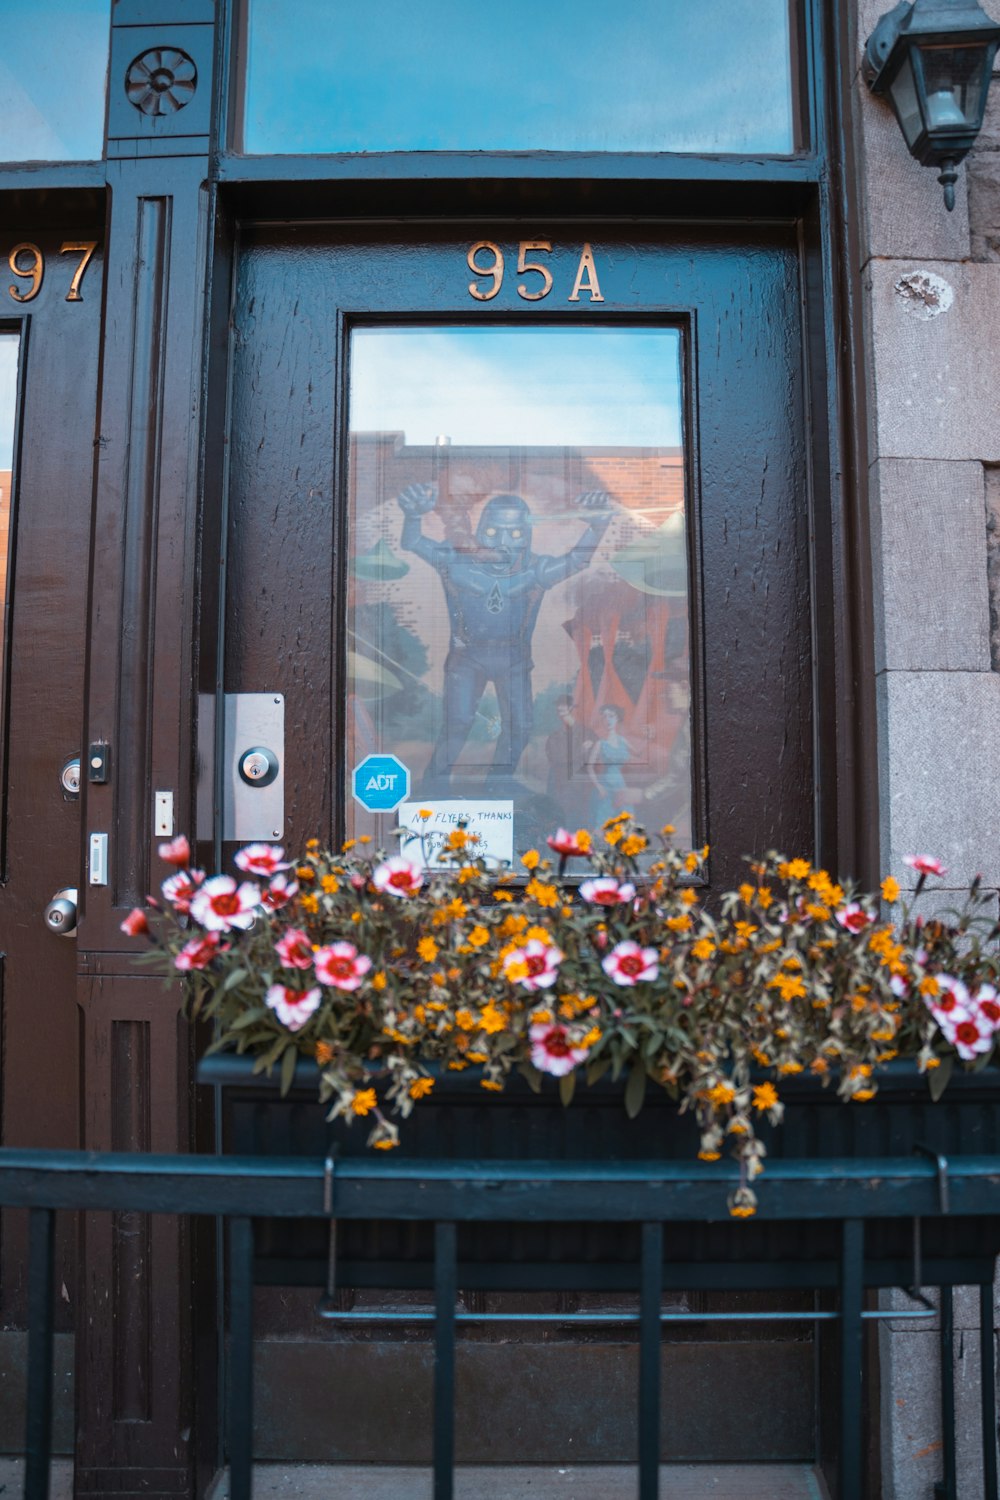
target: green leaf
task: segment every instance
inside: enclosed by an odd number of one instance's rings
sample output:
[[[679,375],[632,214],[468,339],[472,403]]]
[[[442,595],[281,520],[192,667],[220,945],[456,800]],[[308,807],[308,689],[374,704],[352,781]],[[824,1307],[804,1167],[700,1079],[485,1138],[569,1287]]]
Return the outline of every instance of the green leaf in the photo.
[[[294,1044],[289,1044],[282,1057],[280,1091],[282,1096],[287,1094],[292,1084],[298,1055],[298,1051]]]
[[[257,1007],[240,1015],[227,1025],[230,1031],[237,1031],[248,1027],[257,1023],[263,1019],[267,1013],[266,1008],[262,1007]]]
[[[559,1078],[559,1092],[562,1104],[567,1107],[571,1102],[574,1096],[576,1081],[576,1071],[574,1070]]]
[[[954,1067],[954,1056],[949,1056],[943,1059],[939,1067],[930,1072],[928,1081],[930,1094],[934,1101],[939,1100],[944,1092],[952,1075]]]
[[[229,991],[235,988],[242,983],[249,977],[246,969],[242,968],[238,968],[231,971],[226,977],[221,988],[224,991]]]
[[[541,1092],[541,1076],[537,1069],[528,1061],[523,1061],[518,1064],[518,1070],[526,1080],[533,1091],[537,1094]]]
[[[607,1056],[603,1056],[589,1063],[587,1069],[587,1082],[588,1086],[592,1085],[598,1081],[608,1070],[611,1064],[611,1059]]]
[[[639,1114],[644,1101],[647,1077],[645,1067],[641,1061],[636,1061],[631,1070],[625,1090],[625,1109],[629,1118],[634,1118]]]

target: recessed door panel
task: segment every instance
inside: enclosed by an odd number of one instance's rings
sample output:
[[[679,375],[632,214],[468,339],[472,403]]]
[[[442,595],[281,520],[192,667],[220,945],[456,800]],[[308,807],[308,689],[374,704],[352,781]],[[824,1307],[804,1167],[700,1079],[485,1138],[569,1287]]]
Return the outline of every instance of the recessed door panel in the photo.
[[[442,821],[465,812],[514,824],[508,852],[515,857],[558,822],[590,823],[628,804],[653,827],[672,821],[682,839],[712,843],[712,884],[739,879],[742,855],[771,845],[809,853],[813,845],[812,684],[804,409],[797,252],[792,228],[759,231],[753,243],[736,245],[724,231],[541,230],[481,225],[398,234],[243,226],[236,281],[225,690],[285,694],[285,839],[336,839],[362,831],[384,841],[404,810],[428,803]]]

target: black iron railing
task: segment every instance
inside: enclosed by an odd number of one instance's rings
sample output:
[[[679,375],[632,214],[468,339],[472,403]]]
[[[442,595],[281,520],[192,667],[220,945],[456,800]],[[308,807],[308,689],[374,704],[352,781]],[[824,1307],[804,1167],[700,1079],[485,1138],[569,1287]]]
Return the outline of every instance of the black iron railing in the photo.
[[[944,1478],[937,1491],[942,1500],[957,1500],[952,1359],[952,1287],[979,1284],[984,1495],[998,1500],[992,1286],[994,1255],[1000,1244],[1000,1157],[966,1157],[950,1164],[935,1153],[907,1158],[773,1162],[761,1184],[756,1228],[773,1225],[776,1234],[755,1238],[726,1212],[731,1166],[719,1164],[410,1161],[105,1155],[0,1149],[0,1205],[30,1209],[29,1345],[25,1496],[47,1500],[51,1450],[54,1214],[58,1211],[129,1211],[218,1216],[228,1224],[230,1349],[227,1430],[232,1500],[250,1498],[253,1427],[252,1293],[256,1273],[255,1218],[328,1220],[330,1249],[321,1313],[347,1321],[392,1318],[390,1312],[337,1311],[337,1224],[349,1220],[419,1221],[433,1227],[425,1284],[433,1290],[434,1309],[397,1316],[434,1322],[434,1500],[452,1500],[456,1329],[463,1323],[550,1321],[566,1324],[629,1321],[620,1311],[514,1315],[455,1311],[459,1288],[475,1279],[462,1261],[461,1231],[472,1224],[603,1223],[638,1228],[637,1254],[630,1283],[639,1293],[638,1495],[643,1500],[659,1495],[661,1346],[665,1324],[680,1321],[811,1321],[839,1326],[837,1490],[845,1500],[863,1496],[863,1332],[866,1319],[930,1318],[936,1311],[918,1293],[921,1286],[939,1286]],[[813,1288],[835,1292],[835,1305],[806,1312],[707,1313],[663,1310],[663,1291],[688,1289],[695,1281],[700,1287]],[[914,1308],[881,1312],[864,1308],[866,1289],[894,1285],[913,1288]],[[685,1259],[685,1232],[708,1223],[726,1252],[717,1261]],[[535,1289],[540,1283],[531,1266],[507,1267],[503,1288]],[[594,1286],[595,1268],[578,1267],[574,1284]],[[729,1239],[741,1237],[738,1277]],[[480,1265],[474,1274],[482,1285],[492,1273]]]

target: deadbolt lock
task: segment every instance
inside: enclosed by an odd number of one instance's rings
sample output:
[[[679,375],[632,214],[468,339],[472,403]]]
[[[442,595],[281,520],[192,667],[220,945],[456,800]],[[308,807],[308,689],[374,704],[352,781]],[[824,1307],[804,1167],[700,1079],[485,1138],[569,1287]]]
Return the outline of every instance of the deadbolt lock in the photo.
[[[81,765],[79,755],[74,755],[65,761],[60,772],[60,781],[63,791],[71,797],[79,796],[81,777]]]
[[[257,746],[244,751],[240,757],[238,765],[240,778],[250,786],[265,787],[274,782],[278,775],[279,765],[277,756],[269,749]]]
[[[63,888],[57,892],[44,910],[44,921],[49,930],[58,935],[71,936],[75,933],[77,924],[77,905],[78,893],[76,888]]]

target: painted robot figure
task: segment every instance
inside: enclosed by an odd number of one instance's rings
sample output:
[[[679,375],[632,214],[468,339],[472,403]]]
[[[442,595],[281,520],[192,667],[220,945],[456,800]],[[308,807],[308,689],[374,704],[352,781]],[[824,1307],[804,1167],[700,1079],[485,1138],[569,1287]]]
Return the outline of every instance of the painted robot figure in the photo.
[[[508,791],[532,729],[531,642],[545,591],[588,567],[612,517],[613,499],[603,491],[586,492],[575,502],[586,528],[575,546],[559,557],[537,555],[531,548],[532,511],[521,497],[510,494],[493,496],[482,509],[472,548],[464,549],[425,536],[421,519],[437,506],[436,486],[415,483],[397,497],[404,516],[400,546],[435,567],[441,579],[448,611],[450,635],[444,670],[443,725],[428,768],[428,794],[444,793],[472,727],[485,689],[492,682],[499,706],[499,733],[485,785],[488,796]]]

